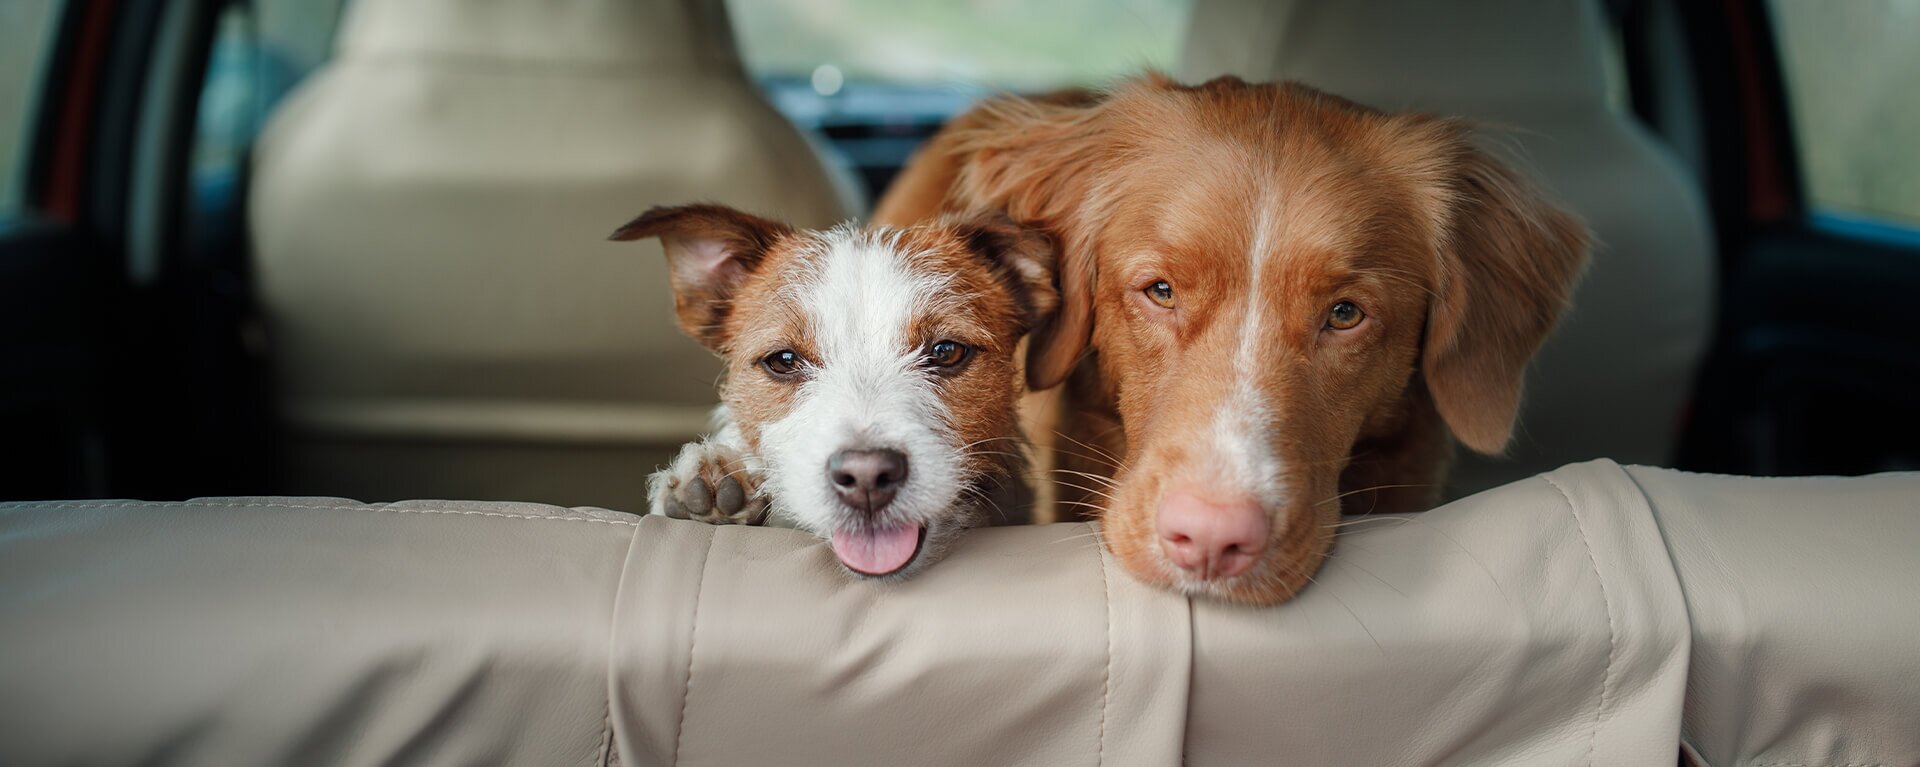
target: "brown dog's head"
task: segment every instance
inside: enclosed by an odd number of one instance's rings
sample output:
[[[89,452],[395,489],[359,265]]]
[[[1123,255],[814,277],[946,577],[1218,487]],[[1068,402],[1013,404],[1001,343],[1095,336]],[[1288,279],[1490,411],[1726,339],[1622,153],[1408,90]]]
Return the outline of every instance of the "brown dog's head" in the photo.
[[[775,513],[831,541],[834,552],[850,571],[871,577],[908,577],[939,558],[963,530],[989,521],[987,503],[1003,483],[1020,481],[1015,400],[1021,389],[1015,355],[1021,337],[1055,308],[1051,242],[1000,217],[944,219],[905,229],[799,230],[715,204],[652,209],[613,234],[614,239],[660,238],[664,244],[680,327],[728,361],[722,397]]]
[[[955,198],[1002,206],[1017,219],[1047,227],[1061,239],[1062,312],[1031,341],[1028,374],[1035,389],[1059,384],[1090,350],[1124,426],[1125,456],[1103,516],[1107,544],[1131,572],[1151,583],[1248,603],[1274,603],[1292,596],[1318,567],[1330,546],[1342,476],[1375,443],[1384,451],[1408,450],[1394,441],[1437,419],[1466,447],[1489,454],[1502,450],[1512,432],[1526,363],[1556,321],[1586,256],[1586,231],[1516,174],[1475,147],[1461,123],[1424,116],[1385,114],[1294,84],[1250,85],[1229,77],[1188,88],[1151,75],[1092,102],[1064,105],[1014,100],[986,106],[986,119],[953,135],[966,160]]]

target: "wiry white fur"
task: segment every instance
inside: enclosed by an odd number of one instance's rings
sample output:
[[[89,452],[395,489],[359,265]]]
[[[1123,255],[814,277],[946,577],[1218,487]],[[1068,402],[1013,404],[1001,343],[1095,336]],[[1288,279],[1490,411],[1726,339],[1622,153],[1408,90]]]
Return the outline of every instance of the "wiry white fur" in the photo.
[[[908,478],[894,499],[872,522],[883,528],[907,524],[930,525],[952,507],[964,483],[961,448],[936,383],[922,365],[927,340],[909,337],[913,318],[938,309],[950,287],[948,277],[911,271],[894,232],[864,233],[846,226],[828,233],[803,256],[806,276],[789,284],[810,326],[815,352],[792,409],[780,420],[762,427],[761,445],[767,490],[776,501],[776,513],[819,535],[870,524],[864,514],[842,505],[826,476],[827,461],[837,451],[853,449],[894,449],[908,456]]]
[[[1249,256],[1251,270],[1246,299],[1246,321],[1241,326],[1234,362],[1234,385],[1229,395],[1215,413],[1211,446],[1214,459],[1202,464],[1217,467],[1220,483],[1216,487],[1244,489],[1269,508],[1281,508],[1285,490],[1281,462],[1268,439],[1276,418],[1259,387],[1264,341],[1262,323],[1264,304],[1262,289],[1267,264],[1273,256],[1272,214],[1257,219],[1254,239]],[[1272,211],[1272,206],[1262,203],[1259,210]]]

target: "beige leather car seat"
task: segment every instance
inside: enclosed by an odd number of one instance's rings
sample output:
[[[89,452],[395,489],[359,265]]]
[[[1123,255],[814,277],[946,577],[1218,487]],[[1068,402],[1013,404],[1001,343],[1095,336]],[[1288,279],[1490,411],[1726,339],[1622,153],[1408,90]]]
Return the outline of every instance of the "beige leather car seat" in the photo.
[[[1127,576],[1084,523],[990,528],[964,535],[950,557],[907,582],[850,579],[825,543],[806,533],[517,503],[432,501],[370,506],[326,498],[232,498],[173,503],[102,500],[0,505],[0,764],[376,764],[641,765],[1140,765],[1573,765],[1673,767],[1683,740],[1705,766],[1920,765],[1920,603],[1917,599],[1920,472],[1856,478],[1753,478],[1695,475],[1598,461],[1563,468],[1433,510],[1343,529],[1336,553],[1294,602],[1260,610],[1149,588]]]
[[[1714,314],[1713,259],[1705,207],[1696,185],[1671,154],[1608,98],[1607,45],[1597,0],[1524,0],[1320,2],[1316,0],[1197,0],[1180,74],[1190,81],[1231,73],[1252,80],[1295,79],[1382,109],[1423,111],[1464,117],[1499,127],[1494,149],[1506,149],[1588,222],[1598,239],[1595,254],[1571,312],[1540,354],[1530,378],[1520,428],[1505,460],[1463,454],[1453,476],[1455,496],[1577,461],[1601,456],[1628,463],[1662,464],[1670,461],[1696,366],[1710,336]]]
[[[677,446],[704,429],[720,365],[675,329],[662,257],[655,243],[606,243],[605,236],[649,206],[709,199],[807,226],[833,225],[855,211],[805,138],[772,109],[744,74],[721,0],[361,0],[348,11],[333,59],[292,95],[271,121],[258,147],[251,209],[258,287],[267,320],[285,438],[286,491],[375,499],[411,497],[490,498],[644,510],[644,477]]]

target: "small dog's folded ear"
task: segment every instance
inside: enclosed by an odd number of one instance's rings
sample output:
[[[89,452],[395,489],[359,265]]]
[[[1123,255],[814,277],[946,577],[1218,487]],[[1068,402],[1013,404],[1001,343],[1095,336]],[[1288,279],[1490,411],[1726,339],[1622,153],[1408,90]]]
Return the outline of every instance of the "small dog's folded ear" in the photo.
[[[652,237],[660,238],[669,264],[669,277],[675,298],[676,316],[684,332],[718,352],[728,341],[726,321],[731,312],[733,294],[743,281],[760,266],[769,248],[794,231],[790,226],[715,204],[693,204],[681,206],[652,208],[614,232],[608,239],[624,241]]]
[[[996,275],[1007,284],[1022,310],[1022,334],[1032,331],[1055,318],[1061,301],[1053,276],[1058,251],[1050,237],[1038,229],[1021,226],[1003,213],[995,211],[948,219],[956,232],[969,249],[985,260]]]

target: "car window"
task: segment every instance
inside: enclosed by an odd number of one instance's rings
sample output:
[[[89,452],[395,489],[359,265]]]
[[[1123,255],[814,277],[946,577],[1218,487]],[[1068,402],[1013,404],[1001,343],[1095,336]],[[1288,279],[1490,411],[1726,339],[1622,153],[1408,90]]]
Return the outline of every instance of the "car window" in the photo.
[[[1815,214],[1834,221],[1911,228],[1920,227],[1920,129],[1920,0],[1771,0],[1795,137],[1808,199]]]
[[[21,206],[28,147],[45,65],[57,32],[62,3],[57,0],[4,0],[0,5],[0,217],[16,212]]]
[[[196,174],[230,172],[256,134],[272,107],[297,83],[327,58],[343,0],[257,0],[228,6],[221,16],[199,105],[193,161]]]
[[[252,145],[274,107],[303,79],[328,58],[344,0],[257,0],[229,4],[220,17],[199,101],[191,157],[188,234],[195,253],[230,243],[242,230],[239,219],[240,179]]]
[[[732,18],[747,67],[759,78],[803,78],[823,95],[832,95],[848,82],[874,82],[928,86],[955,85],[1020,90],[1103,83],[1148,66],[1171,69],[1176,62],[1191,0],[1057,0],[1040,4],[1010,0],[729,0]]]

